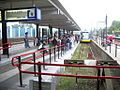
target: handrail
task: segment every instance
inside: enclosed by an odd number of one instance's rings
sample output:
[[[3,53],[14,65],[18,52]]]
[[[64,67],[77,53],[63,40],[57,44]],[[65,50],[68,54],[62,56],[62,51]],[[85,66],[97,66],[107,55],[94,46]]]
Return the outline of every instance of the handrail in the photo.
[[[73,67],[83,67],[96,68],[120,68],[120,66],[99,66],[95,65],[97,66],[93,65],[77,65],[63,64],[54,64],[44,63],[40,63],[26,62],[22,62],[18,65],[20,66],[18,67],[20,72],[23,73],[33,74],[44,75],[58,76],[72,77],[86,78],[100,79],[120,79],[120,77],[116,77],[106,76],[89,76],[75,75],[61,74],[45,73],[37,72],[25,71],[21,70],[21,64],[30,64],[39,65],[43,65],[56,66],[60,66]]]
[[[47,48],[42,50],[38,50],[33,52],[28,53],[16,56],[13,57],[11,62],[13,66],[16,66],[20,64],[18,63],[15,64],[14,62],[15,58],[17,58],[21,56],[24,56],[29,55],[34,53],[41,52],[47,50],[54,49],[55,48],[65,46],[63,45],[59,45],[61,46],[56,46],[51,48]],[[28,59],[22,62],[27,62],[33,59],[34,58],[29,58],[31,59]],[[42,56],[44,55],[40,55],[38,56],[34,57],[37,58]],[[45,55],[49,54],[50,53],[46,53]]]
[[[0,50],[10,48],[12,47],[12,44],[10,43],[2,43],[4,44],[0,44],[0,46],[5,45],[11,45],[8,47],[0,48]]]

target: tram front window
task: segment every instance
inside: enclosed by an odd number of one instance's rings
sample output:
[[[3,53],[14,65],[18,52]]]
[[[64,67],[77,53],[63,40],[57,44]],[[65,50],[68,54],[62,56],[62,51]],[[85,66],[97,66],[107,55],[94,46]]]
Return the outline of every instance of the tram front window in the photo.
[[[81,34],[83,35],[82,39],[89,39],[89,35],[90,34],[86,33]]]

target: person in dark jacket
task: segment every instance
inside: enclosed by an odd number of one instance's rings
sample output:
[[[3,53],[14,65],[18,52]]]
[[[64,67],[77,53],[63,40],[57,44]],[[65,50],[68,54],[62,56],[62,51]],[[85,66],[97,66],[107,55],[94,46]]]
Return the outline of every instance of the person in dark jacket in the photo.
[[[47,52],[48,51],[43,49],[47,49],[43,46],[45,46],[45,43],[44,43],[40,45],[38,49],[39,50],[43,50],[45,51],[42,52],[47,53]]]
[[[54,46],[57,46],[57,37],[54,37],[53,41],[52,42]]]
[[[25,44],[25,48],[28,48],[26,47],[30,48],[28,40],[28,31],[27,33],[26,31],[24,40]]]

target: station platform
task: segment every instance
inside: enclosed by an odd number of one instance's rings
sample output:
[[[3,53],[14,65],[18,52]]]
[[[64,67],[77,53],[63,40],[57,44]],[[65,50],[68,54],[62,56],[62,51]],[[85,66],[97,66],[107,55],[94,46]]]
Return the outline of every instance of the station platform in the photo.
[[[111,45],[112,46],[108,45],[103,47],[102,44],[101,46],[102,41],[100,37],[96,39],[94,37],[94,40],[96,43],[97,44],[102,48],[103,48],[104,51],[111,57],[112,57],[113,60],[117,61],[118,64],[120,64],[120,43],[119,43],[114,40],[113,41]],[[116,46],[117,44],[117,48]]]
[[[19,71],[17,67],[15,67],[5,72],[1,73],[0,74],[0,90],[30,90],[29,87],[30,89],[29,84],[29,80],[30,80],[37,78],[33,76],[35,75],[31,75],[25,74],[23,76],[23,84],[25,84],[25,87],[19,87],[20,83],[19,85]],[[14,46],[9,50],[10,54],[9,58],[6,57],[8,56],[2,56],[2,61],[1,59],[0,64],[1,68],[2,66],[10,64],[11,66],[11,60],[13,56],[19,55],[35,51],[39,48],[38,47],[33,45],[32,41],[30,44],[30,47],[32,48],[26,48],[25,49],[24,44],[19,44]],[[61,64],[63,64],[65,59],[70,59],[74,53],[74,52],[76,49],[79,43],[76,43],[74,47],[71,50],[67,51],[61,58],[61,54],[59,60],[56,56],[56,61],[58,62],[54,62],[53,57],[52,59],[52,63]],[[43,70],[43,67],[42,70],[44,71],[51,72],[49,71],[56,72],[57,68],[53,67],[54,68],[47,69],[50,67],[46,66],[47,70]],[[26,65],[22,67],[24,67],[24,70],[30,70],[32,67],[29,65],[30,66]],[[37,59],[37,62],[41,62],[43,61],[41,57],[40,59]],[[49,59],[49,55],[44,58],[46,58],[46,62],[50,62],[47,60]],[[42,78],[46,80],[46,78],[51,79],[48,77],[43,76]],[[48,47],[47,45],[46,48]]]
[[[33,42],[29,42],[30,48],[25,48],[24,43],[12,45],[11,49],[10,47],[9,50],[9,58],[7,55],[3,55],[1,50],[1,57],[0,66],[5,65],[11,63],[12,57],[15,56],[27,53],[35,51],[38,49],[38,46],[34,46]]]

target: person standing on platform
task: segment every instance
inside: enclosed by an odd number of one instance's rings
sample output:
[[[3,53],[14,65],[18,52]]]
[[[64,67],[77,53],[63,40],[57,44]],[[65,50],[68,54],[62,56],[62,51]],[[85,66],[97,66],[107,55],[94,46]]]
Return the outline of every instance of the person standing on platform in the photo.
[[[57,46],[57,37],[55,35],[54,38],[52,42],[53,42],[54,47]]]
[[[36,36],[34,39],[34,46],[37,46],[38,42],[38,38]]]
[[[49,40],[48,38],[49,44],[49,48],[52,48],[53,46],[52,40],[53,42],[53,38],[50,34],[49,36]]]
[[[110,46],[113,40],[113,36],[109,36],[110,44]]]
[[[28,40],[28,31],[27,33],[26,31],[24,40],[25,44],[25,48],[28,48],[26,47],[30,48]]]

